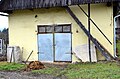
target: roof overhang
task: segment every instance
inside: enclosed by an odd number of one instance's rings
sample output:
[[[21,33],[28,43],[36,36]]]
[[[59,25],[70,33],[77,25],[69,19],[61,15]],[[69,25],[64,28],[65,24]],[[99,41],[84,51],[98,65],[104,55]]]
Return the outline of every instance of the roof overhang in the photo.
[[[23,9],[27,9],[42,8],[57,7],[65,6],[78,5],[91,3],[92,4],[101,3],[112,2],[116,1],[120,1],[120,0],[1,0],[0,5],[0,12],[4,12],[16,10],[20,9],[19,10]]]

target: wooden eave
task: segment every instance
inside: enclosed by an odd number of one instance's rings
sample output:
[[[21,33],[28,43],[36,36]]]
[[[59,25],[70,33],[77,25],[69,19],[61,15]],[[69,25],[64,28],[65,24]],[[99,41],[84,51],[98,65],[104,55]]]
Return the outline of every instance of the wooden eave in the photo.
[[[18,10],[25,9],[31,9],[44,8],[55,7],[68,6],[81,4],[85,4],[92,3],[90,4],[103,3],[116,1],[120,1],[120,0],[2,0],[0,3],[0,12],[12,11],[15,10],[20,9]]]

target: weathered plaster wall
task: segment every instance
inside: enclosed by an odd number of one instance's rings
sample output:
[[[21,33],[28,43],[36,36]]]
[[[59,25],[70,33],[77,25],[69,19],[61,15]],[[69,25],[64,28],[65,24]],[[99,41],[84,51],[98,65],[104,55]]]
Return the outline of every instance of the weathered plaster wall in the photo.
[[[9,16],[9,36],[10,46],[19,46],[22,48],[23,46],[23,60],[26,60],[29,54],[32,50],[34,51],[31,57],[30,56],[30,60],[38,60],[38,56],[37,51],[38,53],[37,36],[37,25],[42,25],[63,24],[72,24],[72,43],[73,51],[74,53],[74,49],[82,45],[83,45],[87,44],[88,40],[87,36],[85,34],[79,27],[69,14],[67,12],[64,8],[50,8],[48,9],[44,9],[26,10],[19,10],[15,11],[11,14]],[[110,40],[112,43],[113,41],[113,20],[112,15],[113,17],[113,12],[112,7],[107,7],[106,4],[97,4],[91,6],[91,17],[99,27],[106,35]],[[113,56],[113,45],[110,45],[106,40],[94,26],[95,25],[91,24],[91,32],[95,38],[97,38],[106,48]],[[81,21],[86,27],[87,29],[87,18],[81,10],[76,6],[72,6],[71,8],[74,13],[78,16]],[[87,5],[82,5],[83,9],[87,12]],[[73,61],[76,61],[76,59],[73,55]],[[35,18],[35,16],[36,15],[39,17]],[[77,30],[78,32],[78,33],[76,32]],[[82,49],[85,50],[87,49]]]

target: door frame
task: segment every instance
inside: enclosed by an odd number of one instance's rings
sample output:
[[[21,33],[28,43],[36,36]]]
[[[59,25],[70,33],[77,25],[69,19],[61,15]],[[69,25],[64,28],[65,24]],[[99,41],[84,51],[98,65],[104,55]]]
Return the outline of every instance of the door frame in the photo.
[[[52,25],[37,25],[37,41],[38,53],[37,51],[38,57],[38,62],[39,60],[39,49],[38,36],[40,34],[50,34],[48,33],[53,34],[53,62],[70,62],[71,64],[72,60],[72,24],[60,24],[56,25],[58,24],[54,24]],[[71,33],[71,61],[55,61],[55,45],[54,47],[55,43],[55,33],[62,33],[60,34],[65,33]],[[55,32],[55,26],[64,26],[62,27],[66,26],[70,26],[70,32]],[[49,27],[49,26],[53,27],[53,32],[46,32],[47,31],[45,30],[45,32],[40,32],[39,31],[39,27],[45,27],[45,28],[46,29],[46,27]],[[62,29],[63,31],[63,28]],[[47,62],[47,61],[46,60],[46,62]]]

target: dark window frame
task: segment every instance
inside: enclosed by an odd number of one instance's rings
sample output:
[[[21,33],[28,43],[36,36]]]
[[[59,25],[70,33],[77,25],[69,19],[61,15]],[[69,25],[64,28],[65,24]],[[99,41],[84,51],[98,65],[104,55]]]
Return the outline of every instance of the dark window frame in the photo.
[[[56,25],[38,25],[37,30],[38,30],[38,34],[53,33],[70,33],[72,32],[72,29],[71,24],[60,24]],[[59,27],[60,25],[62,28],[62,30],[60,32],[58,29],[58,32],[56,31],[55,27]],[[40,27],[44,27],[45,28],[45,32],[40,32]],[[48,27],[52,27],[52,32],[46,32],[48,31],[47,28]],[[65,31],[64,27],[66,26],[67,27],[68,26],[69,31]]]

